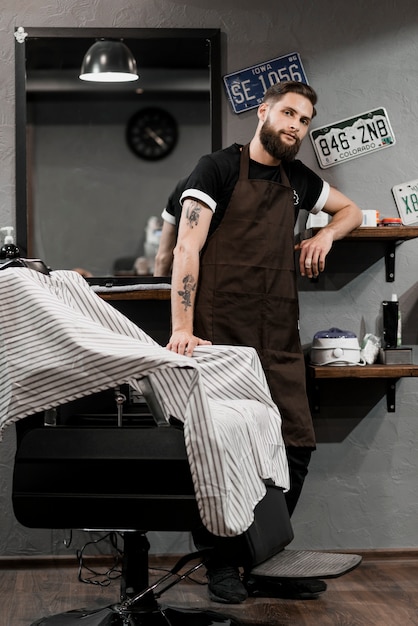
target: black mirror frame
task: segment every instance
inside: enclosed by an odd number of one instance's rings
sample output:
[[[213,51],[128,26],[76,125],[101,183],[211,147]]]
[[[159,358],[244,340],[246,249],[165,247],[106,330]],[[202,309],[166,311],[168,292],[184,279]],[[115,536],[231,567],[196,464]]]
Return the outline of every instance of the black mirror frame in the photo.
[[[177,37],[206,39],[210,47],[210,115],[212,151],[220,149],[222,145],[221,104],[221,37],[219,29],[146,28],[42,28],[24,28],[20,27],[15,29],[15,98],[16,104],[15,133],[16,231],[16,242],[23,256],[28,255],[28,233],[29,221],[27,183],[27,139],[26,132],[27,118],[26,95],[26,39],[31,38],[72,38],[76,37],[97,38],[142,38],[146,39],[158,37],[165,38]]]

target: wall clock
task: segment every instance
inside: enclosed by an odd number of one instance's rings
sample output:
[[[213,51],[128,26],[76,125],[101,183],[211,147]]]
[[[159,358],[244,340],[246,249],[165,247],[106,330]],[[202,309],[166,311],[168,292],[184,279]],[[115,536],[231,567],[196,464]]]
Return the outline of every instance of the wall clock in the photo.
[[[146,160],[157,160],[165,157],[172,152],[177,142],[178,136],[178,126],[176,121],[170,113],[163,109],[156,107],[149,107],[140,110],[132,116],[128,123],[126,131],[126,137],[128,145],[135,155]]]

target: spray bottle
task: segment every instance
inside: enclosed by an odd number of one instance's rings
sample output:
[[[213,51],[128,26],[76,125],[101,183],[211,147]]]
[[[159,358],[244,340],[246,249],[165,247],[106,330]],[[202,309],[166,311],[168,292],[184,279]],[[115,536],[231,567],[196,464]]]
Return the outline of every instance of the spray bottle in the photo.
[[[6,234],[4,238],[4,244],[12,244],[14,243],[13,232],[13,227],[7,226],[9,227],[4,227],[0,228],[0,232],[5,232]]]

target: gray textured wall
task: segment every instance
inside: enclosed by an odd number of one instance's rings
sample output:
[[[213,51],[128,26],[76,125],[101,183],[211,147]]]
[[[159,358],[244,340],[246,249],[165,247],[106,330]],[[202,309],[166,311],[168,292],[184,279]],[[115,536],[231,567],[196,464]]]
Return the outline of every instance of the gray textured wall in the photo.
[[[308,138],[300,153],[305,162],[366,209],[378,209],[384,217],[398,215],[391,194],[392,186],[418,177],[416,146],[418,129],[416,107],[418,87],[418,6],[415,0],[353,0],[349,4],[332,1],[254,0],[196,0],[186,3],[175,0],[98,0],[86,4],[80,0],[28,0],[20,2],[3,0],[0,21],[1,122],[0,127],[0,225],[7,225],[14,220],[14,46],[13,31],[15,26],[140,27],[220,27],[223,33],[222,70],[224,74],[297,50],[301,55],[309,81],[317,90],[320,98],[315,127],[382,106],[386,107],[397,139],[396,146],[323,171],[318,166]],[[297,547],[336,549],[412,547],[418,543],[418,458],[416,454],[418,381],[404,378],[397,383],[397,413],[387,413],[385,398],[375,384],[345,386],[334,383],[325,397],[321,416],[316,422],[319,441],[302,498],[293,519]],[[380,303],[395,291],[399,295],[405,324],[405,342],[417,344],[418,259],[417,240],[404,243],[397,250],[395,285],[386,283],[383,258],[373,255],[368,244],[344,246],[345,264],[343,275],[331,261],[326,278],[315,287],[301,282],[301,332],[303,344],[308,345],[315,331],[335,324],[359,334],[381,332]],[[9,432],[0,448],[0,506],[2,511],[0,553],[9,554],[56,550],[57,533],[27,532],[15,523],[10,509],[10,481],[13,452],[13,432]],[[254,111],[235,116],[225,96],[222,107],[224,144],[250,139],[255,126]]]

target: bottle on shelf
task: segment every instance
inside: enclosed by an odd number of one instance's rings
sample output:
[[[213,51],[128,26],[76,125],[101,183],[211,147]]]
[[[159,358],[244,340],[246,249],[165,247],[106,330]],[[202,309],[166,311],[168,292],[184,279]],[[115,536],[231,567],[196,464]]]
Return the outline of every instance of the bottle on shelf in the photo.
[[[383,311],[383,337],[385,349],[393,349],[401,346],[402,341],[401,317],[398,297],[396,294],[392,294],[391,301],[382,301]]]

